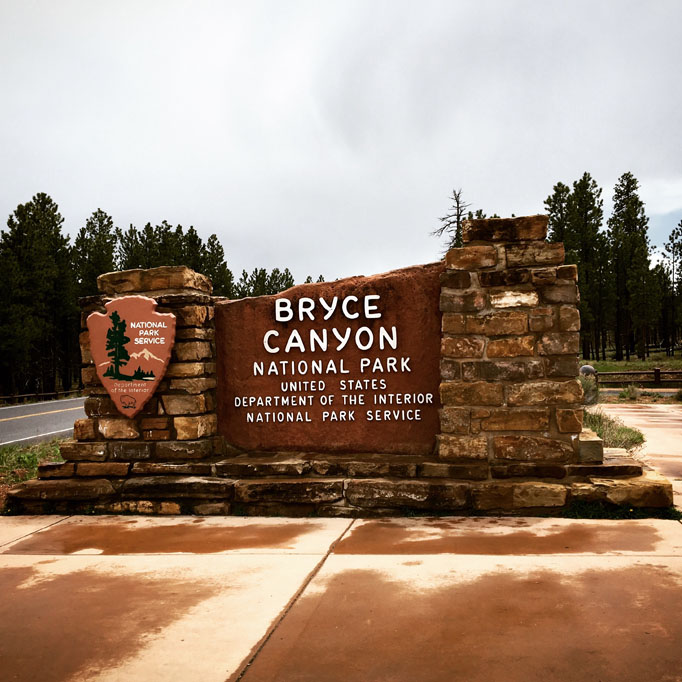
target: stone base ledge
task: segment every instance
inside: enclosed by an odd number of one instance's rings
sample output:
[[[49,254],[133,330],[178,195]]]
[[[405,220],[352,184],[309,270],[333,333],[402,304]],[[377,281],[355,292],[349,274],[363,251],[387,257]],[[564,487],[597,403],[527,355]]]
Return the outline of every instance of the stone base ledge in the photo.
[[[644,471],[641,475],[618,479],[594,476],[581,480],[570,478],[559,481],[515,480],[460,480],[445,478],[361,478],[293,476],[234,479],[209,476],[152,475],[115,479],[56,479],[28,481],[12,489],[8,500],[10,513],[93,513],[282,515],[289,516],[353,516],[402,515],[414,513],[456,514],[529,514],[558,515],[574,503],[593,503],[632,508],[667,508],[673,505],[672,484],[654,471]]]

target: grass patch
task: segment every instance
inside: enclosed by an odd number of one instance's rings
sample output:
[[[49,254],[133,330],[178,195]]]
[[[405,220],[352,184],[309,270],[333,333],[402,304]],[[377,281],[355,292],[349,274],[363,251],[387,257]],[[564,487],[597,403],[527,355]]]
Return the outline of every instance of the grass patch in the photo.
[[[13,484],[31,479],[36,477],[39,464],[50,462],[59,462],[64,461],[60,454],[60,445],[63,439],[54,439],[47,442],[38,443],[31,445],[12,445],[0,447],[0,483]]]
[[[666,356],[664,352],[659,353],[652,353],[650,357],[644,361],[634,358],[629,361],[619,361],[611,360],[601,361],[595,360],[591,361],[585,360],[580,364],[589,364],[595,368],[598,372],[614,372],[631,371],[652,370],[657,367],[659,367],[664,370],[682,370],[682,355],[671,357]]]
[[[626,426],[620,420],[608,416],[598,409],[593,411],[585,411],[584,418],[584,426],[594,431],[603,441],[604,447],[615,448],[623,448],[630,450],[640,447],[644,443],[645,439],[644,434],[637,429]]]
[[[618,395],[619,399],[634,401],[638,400],[642,394],[641,389],[634,384],[630,384],[620,391]]]

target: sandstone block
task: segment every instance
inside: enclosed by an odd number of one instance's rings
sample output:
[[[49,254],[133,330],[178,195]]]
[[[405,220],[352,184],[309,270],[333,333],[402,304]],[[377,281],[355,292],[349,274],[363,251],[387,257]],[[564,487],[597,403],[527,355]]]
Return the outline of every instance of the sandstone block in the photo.
[[[479,378],[494,381],[498,381],[502,380],[511,381],[521,381],[529,379],[535,379],[544,377],[544,366],[541,360],[536,358],[527,358],[529,359],[511,360],[498,360],[478,363]]]
[[[235,500],[241,502],[268,502],[309,503],[314,504],[342,500],[344,493],[344,481],[340,479],[273,479],[241,480],[235,482]],[[349,485],[355,481],[349,481]]]
[[[481,362],[463,362],[461,365],[462,374],[461,377],[464,381],[473,381],[481,378],[479,369]]]
[[[79,419],[74,422],[73,433],[75,439],[79,441],[94,440],[97,436],[97,421],[90,419]]]
[[[482,483],[473,487],[471,492],[473,505],[474,509],[482,511],[501,510],[508,510],[512,509],[513,497],[513,485],[508,482],[491,481]]]
[[[216,379],[213,377],[202,377],[198,378],[176,379],[170,380],[170,390],[183,390],[191,394],[196,394],[211,390],[216,388]]]
[[[175,417],[173,421],[178,440],[193,440],[208,436],[214,435],[217,431],[217,418],[216,414],[205,414],[203,415],[184,417]]]
[[[503,291],[490,294],[490,303],[492,307],[497,308],[524,307],[533,307],[538,305],[539,300],[537,292],[533,291]]]
[[[465,220],[462,226],[462,238],[464,242],[481,241],[506,241],[545,240],[547,232],[548,220],[547,215],[536,215],[513,218],[493,218]]]
[[[38,480],[34,479],[21,484],[9,491],[11,497],[24,500],[45,500],[54,501],[87,500],[97,499],[114,494],[114,489],[111,483],[105,479],[81,480],[74,479]]]
[[[419,477],[424,478],[442,478],[472,480],[484,480],[488,478],[489,467],[487,463],[477,463],[455,464],[444,462],[427,462],[420,465],[419,470]]]
[[[79,462],[76,469],[76,475],[83,477],[122,477],[127,476],[131,464],[124,462]]]
[[[485,345],[485,339],[478,337],[444,337],[441,342],[441,354],[446,357],[465,358],[474,358],[483,356]]]
[[[672,506],[673,502],[672,485],[666,478],[653,471],[645,471],[641,477],[622,480],[614,479],[591,478],[590,482],[598,489],[602,490],[606,500],[614,504],[638,507],[666,508]]]
[[[194,515],[203,516],[218,515],[220,516],[229,515],[231,510],[230,503],[203,503],[193,506],[192,511]]]
[[[190,440],[182,442],[173,441],[169,442],[160,442],[155,444],[155,459],[159,461],[192,460],[207,458],[213,455],[213,442],[209,439],[203,440]]]
[[[61,456],[68,461],[103,461],[106,457],[107,451],[107,447],[106,443],[98,442],[94,443],[90,443],[71,441],[66,441],[61,443],[59,447]]]
[[[215,338],[215,331],[213,328],[199,327],[184,327],[182,328],[176,329],[176,340],[202,340],[213,341]]]
[[[226,479],[209,477],[183,476],[149,476],[129,478],[125,480],[121,489],[121,493],[124,498],[170,499],[177,498],[210,499],[231,499],[234,492],[234,482]]]
[[[170,422],[169,418],[165,417],[144,417],[140,422],[140,428],[144,430],[159,430],[168,429]]]
[[[484,287],[507,287],[527,284],[531,282],[531,271],[526,269],[505,270],[494,271],[482,271],[478,275],[480,285]]]
[[[564,381],[536,381],[509,385],[507,389],[507,402],[509,406],[522,406],[568,404],[582,403],[583,392],[580,383],[576,380],[568,380]]]
[[[461,375],[460,368],[460,363],[455,360],[446,358],[442,358],[440,362],[440,366],[441,380],[448,381],[459,379]]]
[[[442,289],[440,297],[440,310],[445,313],[450,312],[458,313],[461,312],[476,312],[486,307],[487,301],[485,294],[479,291],[462,292],[454,289]]]
[[[114,461],[118,461],[129,462],[133,461],[146,460],[150,458],[152,453],[151,445],[147,443],[131,441],[133,442],[115,442],[109,444],[109,458]]]
[[[131,474],[136,475],[156,476],[163,475],[188,476],[212,476],[212,468],[210,464],[206,463],[168,463],[146,462],[137,462],[133,464]]]
[[[532,481],[527,482],[514,483],[513,501],[513,507],[516,509],[546,507],[555,507],[564,506],[566,502],[567,490],[564,485]]]
[[[440,416],[441,432],[446,433],[466,434],[469,432],[470,418],[470,412],[468,408],[463,408],[445,407],[440,410]]]
[[[81,359],[83,364],[92,364],[93,362],[90,347],[89,333],[87,330],[80,332],[79,337],[79,342],[81,353]]]
[[[74,476],[75,466],[74,462],[52,462],[50,463],[40,464],[38,467],[38,478],[42,480],[46,479],[63,478],[68,478]]]
[[[528,330],[528,317],[525,312],[517,311],[498,311],[479,317],[475,317],[471,316],[466,318],[466,332],[472,334],[484,334],[489,336],[522,334]]]
[[[100,435],[107,439],[113,439],[122,440],[139,438],[140,432],[135,422],[129,419],[103,418],[98,421],[98,430]]]
[[[580,329],[580,316],[579,311],[576,307],[570,306],[561,306],[559,309],[559,327],[561,331],[568,332],[578,332]]]
[[[541,291],[543,301],[550,303],[577,303],[578,299],[578,290],[576,284],[572,282],[570,283],[544,287]]]
[[[582,431],[583,417],[584,410],[582,408],[576,409],[566,409],[556,408],[556,418],[558,430],[562,433],[579,433]]]
[[[490,416],[482,420],[481,426],[483,430],[490,431],[536,431],[547,430],[549,426],[550,411],[547,407],[542,409],[535,409],[497,410],[491,411]]]
[[[202,360],[206,358],[211,358],[212,354],[211,344],[206,341],[187,341],[189,342],[176,343],[173,349],[173,354],[178,362],[192,362]]]
[[[510,245],[505,248],[507,264],[508,267],[521,267],[549,265],[561,265],[564,260],[564,246],[560,243],[535,242],[533,243],[518,245]]]
[[[198,362],[171,362],[168,366],[166,372],[166,376],[171,379],[177,378],[200,377],[201,375],[209,372],[207,367],[208,363]]]
[[[346,497],[351,504],[358,507],[381,508],[389,508],[402,507],[421,509],[462,509],[466,507],[468,502],[468,484],[452,482],[437,482],[412,480],[398,481],[392,481],[379,479],[355,479],[348,482]]]
[[[463,406],[502,405],[504,398],[504,389],[502,384],[483,381],[468,382],[456,381],[441,383],[440,388],[441,403],[445,406]]]
[[[578,332],[560,332],[558,333],[547,333],[542,336],[538,344],[538,353],[541,355],[557,355],[566,354],[574,355],[578,353],[580,349],[580,340]]]
[[[577,265],[573,264],[568,265],[562,265],[557,268],[557,278],[563,280],[567,280],[578,281],[578,272]]]
[[[89,417],[112,416],[118,415],[119,413],[115,404],[108,396],[99,396],[91,396],[87,397],[84,403],[84,408],[85,412]]]
[[[505,357],[533,356],[534,352],[535,337],[531,335],[492,340],[488,342],[487,352],[488,358]]]
[[[580,433],[579,438],[579,458],[580,462],[603,462],[603,440],[592,430],[584,428]]]
[[[532,269],[532,283],[536,286],[547,286],[555,283],[557,278],[557,268],[553,267],[549,267],[545,268]]]
[[[440,276],[440,282],[443,287],[454,289],[468,289],[471,285],[471,273],[465,270],[446,269]]]
[[[579,361],[577,356],[560,356],[544,358],[545,371],[546,377],[569,377],[573,378],[578,376],[579,366]]]
[[[442,434],[437,436],[439,459],[444,460],[487,460],[488,452],[487,436],[455,436]]]
[[[168,429],[148,429],[142,431],[142,437],[144,440],[153,441],[170,440],[172,437],[171,431]]]
[[[164,408],[166,414],[173,415],[190,415],[203,413],[207,409],[205,396],[202,394],[193,395],[171,394],[162,396],[162,401]],[[159,428],[157,427],[148,427],[151,428]]]
[[[552,308],[546,307],[544,308],[537,308],[529,312],[529,326],[531,331],[538,332],[547,331],[552,329],[554,325],[554,312]]]
[[[493,441],[493,456],[499,460],[534,461],[568,461],[574,452],[570,444],[550,438],[538,436],[517,435],[509,436],[494,436]]]
[[[172,312],[177,316],[177,327],[200,327],[206,323],[209,319],[209,310],[207,306],[201,306],[193,305],[174,309]]]
[[[497,263],[497,249],[493,246],[464,246],[466,247],[454,248],[449,250],[446,255],[446,265],[448,269],[466,270],[469,271],[485,268],[494,267]]]
[[[101,384],[97,375],[95,365],[92,365],[81,368],[81,379],[84,386],[97,386]]]
[[[562,479],[566,477],[570,465],[537,463],[524,463],[515,463],[495,464],[491,466],[491,473],[494,478],[500,478],[504,479],[513,478],[549,478]]]
[[[448,312],[442,314],[442,332],[449,334],[460,334],[465,332],[466,316],[461,313],[446,313]]]
[[[146,270],[138,269],[102,274],[96,279],[99,291],[108,295],[167,290],[182,290],[186,289],[206,292],[210,295],[212,288],[209,278],[184,266],[163,266]]]

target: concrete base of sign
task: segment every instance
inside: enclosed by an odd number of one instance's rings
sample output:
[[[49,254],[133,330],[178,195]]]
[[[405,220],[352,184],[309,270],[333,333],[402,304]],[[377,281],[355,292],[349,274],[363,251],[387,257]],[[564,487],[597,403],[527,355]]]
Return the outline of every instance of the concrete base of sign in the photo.
[[[431,458],[366,454],[339,456],[293,453],[254,456],[245,454],[209,462],[193,463],[146,462],[133,464],[126,478],[79,476],[79,463],[69,477],[29,481],[11,490],[9,510],[15,513],[130,513],[153,514],[333,516],[362,517],[407,514],[441,514],[455,511],[482,514],[526,514],[534,512],[558,515],[575,504],[594,503],[643,508],[666,508],[673,504],[671,483],[619,449],[607,449],[602,463],[559,464],[553,463],[506,464],[492,467],[492,478],[488,478],[486,465],[445,463]]]

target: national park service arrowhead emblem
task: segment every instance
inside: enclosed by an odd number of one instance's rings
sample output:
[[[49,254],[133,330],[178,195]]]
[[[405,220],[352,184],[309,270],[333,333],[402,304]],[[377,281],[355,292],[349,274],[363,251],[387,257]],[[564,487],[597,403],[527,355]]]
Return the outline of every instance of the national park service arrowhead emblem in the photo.
[[[157,304],[154,299],[142,296],[125,296],[106,303],[106,314],[93,313],[87,317],[91,352],[98,376],[120,412],[129,418],[138,414],[155,391],[165,372],[170,359],[175,337],[176,318],[172,313],[156,313]]]

